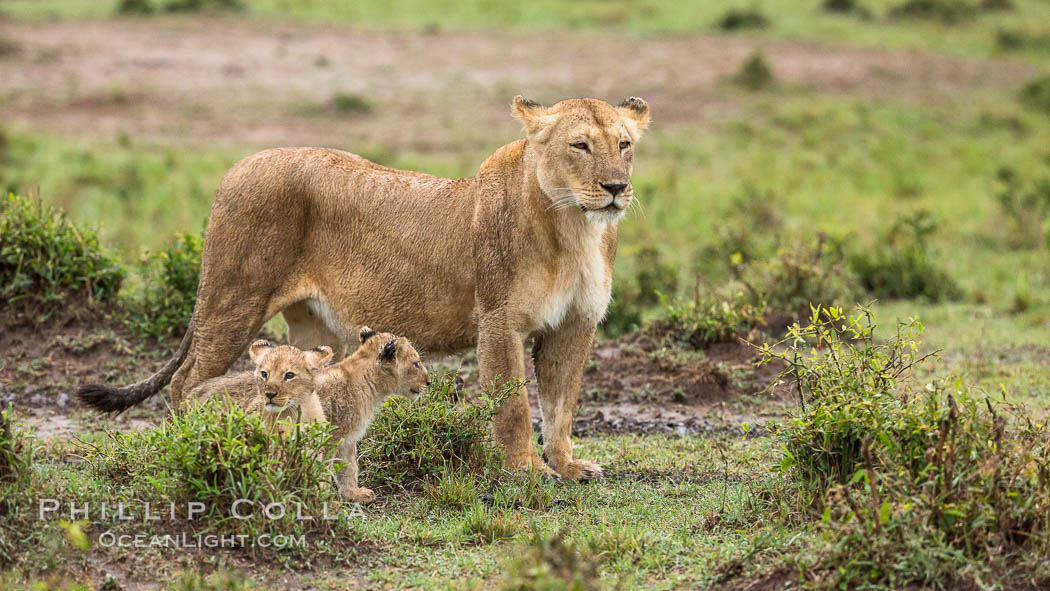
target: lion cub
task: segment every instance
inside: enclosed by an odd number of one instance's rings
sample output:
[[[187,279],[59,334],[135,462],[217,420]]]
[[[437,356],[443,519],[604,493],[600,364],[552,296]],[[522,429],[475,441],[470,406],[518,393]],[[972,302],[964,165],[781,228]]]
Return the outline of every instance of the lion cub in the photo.
[[[331,348],[324,346],[305,351],[289,345],[276,346],[265,340],[256,340],[249,348],[249,356],[256,366],[255,370],[217,377],[206,381],[189,391],[186,401],[201,401],[218,396],[228,396],[243,408],[261,412],[271,426],[279,419],[296,418],[300,413],[308,420],[325,420],[315,393],[317,387],[316,376],[333,355]]]
[[[371,423],[375,413],[390,395],[399,395],[415,400],[430,383],[429,376],[417,352],[407,339],[388,333],[378,333],[364,326],[360,332],[361,345],[356,352],[342,361],[324,369],[317,376],[318,389],[316,393],[325,417],[336,426],[333,439],[340,442],[336,457],[346,462],[346,466],[338,476],[339,490],[344,497],[356,502],[365,503],[374,500],[375,494],[370,489],[358,487],[357,444]],[[304,411],[303,420],[311,418]]]

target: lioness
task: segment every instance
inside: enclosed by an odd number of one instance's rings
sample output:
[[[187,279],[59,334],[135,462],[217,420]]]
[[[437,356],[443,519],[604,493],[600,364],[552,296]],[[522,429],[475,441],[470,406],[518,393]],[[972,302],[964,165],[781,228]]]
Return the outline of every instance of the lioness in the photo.
[[[406,336],[433,357],[477,347],[482,382],[524,378],[524,341],[531,336],[543,419],[544,450],[551,467],[568,480],[600,477],[599,465],[573,458],[570,435],[583,366],[589,354],[596,325],[607,311],[617,239],[617,224],[632,201],[631,170],[635,143],[649,123],[649,106],[635,97],[614,106],[596,99],[569,99],[548,107],[517,96],[513,102],[513,115],[523,123],[526,137],[498,149],[472,178],[448,179],[384,167],[352,154],[331,149],[293,148],[267,150],[243,159],[227,173],[216,193],[207,230],[197,302],[189,328],[174,358],[154,376],[126,388],[91,386],[80,389],[80,399],[99,410],[119,410],[142,401],[170,382],[176,404],[185,390],[224,372],[269,318],[283,310],[293,344],[305,349],[324,344],[339,350],[365,320],[378,329]],[[523,388],[501,408],[493,429],[511,467],[548,469],[534,450],[527,394]]]

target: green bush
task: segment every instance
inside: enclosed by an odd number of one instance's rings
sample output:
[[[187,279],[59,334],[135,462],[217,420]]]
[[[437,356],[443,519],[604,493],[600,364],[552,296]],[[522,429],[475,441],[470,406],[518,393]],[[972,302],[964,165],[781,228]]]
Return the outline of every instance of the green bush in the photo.
[[[200,502],[207,508],[204,517],[215,523],[226,523],[256,531],[262,528],[278,529],[278,525],[297,527],[294,509],[299,502],[304,506],[304,513],[321,514],[322,503],[338,501],[338,493],[334,485],[334,469],[339,467],[332,457],[331,425],[327,423],[305,423],[289,429],[286,437],[267,426],[259,414],[246,411],[226,398],[207,402],[187,409],[155,428],[140,432],[109,432],[109,441],[88,451],[88,457],[98,476],[109,482],[127,487],[138,495],[145,491],[167,501],[179,503]],[[253,518],[243,521],[235,518],[228,512],[237,499],[248,499],[254,503]],[[281,503],[294,510],[282,519],[266,520],[260,508],[270,503]]]
[[[997,199],[1006,222],[1008,245],[1013,248],[1033,248],[1050,247],[1050,191],[1050,177],[1044,177],[1030,183],[1024,183],[1011,168],[1003,168],[998,172],[1002,187],[997,195]]]
[[[775,78],[772,70],[760,51],[755,51],[743,62],[739,70],[732,79],[735,84],[752,91],[759,91],[770,87],[775,83]]]
[[[1021,90],[1019,94],[1019,99],[1023,105],[1036,112],[1046,115],[1050,115],[1050,76],[1043,76],[1032,81],[1025,85]]]
[[[665,262],[657,247],[645,246],[638,251],[634,258],[638,271],[624,279],[617,278],[614,283],[612,298],[602,325],[603,332],[610,336],[618,336],[637,329],[641,326],[645,311],[659,304],[664,294],[673,294],[678,288],[678,273],[675,267]]]
[[[973,18],[977,12],[977,8],[965,0],[904,0],[903,2],[891,8],[888,14],[891,18],[902,19],[917,19],[938,20],[946,24],[952,24]]]
[[[867,291],[877,298],[923,298],[935,302],[961,298],[962,292],[955,280],[935,261],[929,247],[930,237],[937,231],[937,224],[927,211],[919,211],[913,214],[902,216],[880,237],[876,246],[868,250],[856,252],[849,257],[849,265]]]
[[[12,409],[0,411],[0,482],[9,482],[17,480],[31,464],[31,447],[27,439],[13,429],[12,422]]]
[[[548,537],[535,529],[530,543],[510,555],[517,557],[510,561],[505,571],[504,579],[500,587],[504,591],[596,591],[602,588],[599,583],[598,562],[586,548],[579,547],[566,539],[561,531]]]
[[[996,43],[999,48],[1005,51],[1034,50],[1050,50],[1050,32],[1035,32],[1027,30],[1023,28],[1004,28],[997,29],[996,38]]]
[[[654,332],[665,336],[672,345],[697,349],[702,349],[714,343],[729,341],[747,336],[752,330],[764,324],[762,316],[764,309],[749,302],[743,293],[731,298],[724,299],[695,296],[692,301],[684,302],[678,301],[670,303],[666,309],[666,316],[653,322],[652,328]]]
[[[336,92],[332,97],[331,102],[335,109],[341,113],[367,113],[372,111],[373,107],[373,103],[366,97],[355,93],[345,92]]]
[[[838,308],[816,308],[807,326],[794,325],[785,341],[763,347],[764,358],[784,364],[781,379],[792,383],[800,397],[797,412],[775,430],[783,455],[780,470],[795,489],[782,491],[782,497],[799,499],[799,511],[821,519],[819,543],[798,567],[830,588],[939,586],[965,578],[975,587],[993,571],[998,577],[1023,563],[1029,570],[1050,551],[1050,428],[1032,422],[1023,409],[971,394],[960,380],[945,379],[922,385],[914,378],[913,369],[932,358],[919,352],[920,323],[915,319],[899,322],[887,341],[876,336],[876,321],[868,309],[846,318]]]
[[[157,2],[150,0],[120,0],[117,9],[117,14],[137,14],[141,15],[152,14],[159,11],[170,12],[195,12],[209,10],[237,10],[242,9],[243,5],[240,0],[161,0]]]
[[[733,31],[752,28],[766,28],[769,24],[769,20],[756,6],[744,9],[738,8],[728,9],[717,23],[717,27],[724,31]]]
[[[359,445],[361,472],[369,486],[394,490],[422,486],[425,482],[439,479],[449,470],[485,473],[501,464],[500,450],[492,439],[489,424],[503,401],[512,391],[511,385],[504,386],[475,402],[456,402],[463,397],[456,389],[456,373],[450,372],[438,377],[420,399],[413,401],[399,397],[388,400]]]
[[[194,308],[202,261],[203,238],[192,234],[179,234],[176,245],[147,257],[141,266],[146,283],[141,293],[126,300],[127,317],[126,322],[133,331],[140,335],[158,338],[168,336],[181,336],[186,330]]]
[[[753,305],[763,308],[765,315],[778,317],[797,318],[805,315],[812,305],[851,305],[855,303],[859,292],[857,281],[848,268],[843,242],[828,235],[820,234],[811,238],[789,239],[771,258],[746,264],[742,262],[734,266],[734,274],[746,286]]]
[[[10,194],[0,205],[0,299],[7,302],[5,311],[16,319],[42,322],[59,310],[68,310],[75,304],[90,304],[113,301],[120,287],[126,272],[117,260],[103,253],[95,231],[74,225],[58,210],[45,206],[39,200]]]

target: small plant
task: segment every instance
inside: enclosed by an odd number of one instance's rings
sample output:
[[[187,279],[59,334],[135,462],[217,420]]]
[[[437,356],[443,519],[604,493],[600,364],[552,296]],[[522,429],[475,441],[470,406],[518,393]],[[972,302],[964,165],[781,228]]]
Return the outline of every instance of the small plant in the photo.
[[[0,482],[11,482],[16,480],[23,474],[30,464],[31,449],[26,439],[13,429],[12,422],[12,410],[9,408],[0,412]]]
[[[515,381],[493,390],[491,394],[471,403],[454,403],[461,397],[455,392],[456,378],[454,371],[436,378],[425,395],[414,402],[400,397],[389,399],[360,444],[360,463],[371,484],[389,489],[399,489],[422,485],[429,480],[442,478],[448,471],[484,473],[500,464],[500,452],[492,439],[489,424],[503,401],[514,391]]]
[[[754,51],[742,64],[738,72],[732,79],[735,84],[752,91],[757,91],[769,88],[774,84],[775,80],[774,74],[760,51]]]
[[[104,254],[94,231],[73,224],[58,210],[43,205],[39,200],[11,194],[0,203],[0,298],[6,302],[3,312],[18,320],[26,320],[36,323],[42,322],[58,311],[76,309],[74,303],[95,304],[114,300],[125,275],[125,270],[116,259]]]
[[[953,24],[973,18],[976,14],[976,8],[966,0],[904,0],[903,2],[891,8],[888,13],[891,18],[904,19],[938,20],[946,24]]]
[[[1031,183],[1023,183],[1013,169],[1003,167],[997,175],[1003,185],[997,196],[1001,211],[1008,227],[1007,240],[1010,247],[1016,249],[1050,247],[1050,191],[1050,177],[1044,177]]]
[[[331,99],[331,104],[338,112],[346,114],[368,113],[372,111],[373,105],[369,99],[359,94],[347,92],[336,92]]]
[[[798,511],[820,519],[820,535],[815,558],[807,557],[802,574],[824,580],[830,588],[888,587],[899,588],[963,581],[972,586],[992,572],[1002,573],[1020,565],[1030,568],[1050,550],[1050,522],[1044,509],[1050,501],[1050,431],[1045,425],[1033,423],[1022,408],[973,395],[960,380],[948,378],[921,385],[912,371],[934,357],[920,352],[921,323],[915,319],[900,321],[888,340],[877,338],[875,318],[868,309],[847,317],[837,308],[817,308],[806,326],[794,325],[785,341],[762,347],[763,358],[785,364],[780,378],[793,384],[799,397],[798,411],[775,431],[784,455],[779,469],[797,487],[789,498],[799,498]]]
[[[764,308],[750,303],[742,293],[730,299],[723,299],[704,297],[697,293],[690,302],[674,302],[668,305],[666,317],[654,322],[652,328],[654,332],[665,335],[673,344],[699,350],[714,343],[723,342],[745,337],[755,328],[763,325],[762,315]]]
[[[618,336],[637,329],[642,323],[644,311],[659,304],[662,294],[673,294],[678,288],[678,273],[676,268],[664,261],[659,250],[651,246],[645,246],[638,251],[635,257],[637,273],[624,279],[617,279],[613,288],[613,295],[602,328],[604,333],[611,336]]]
[[[856,14],[865,17],[870,16],[870,11],[856,0],[824,0],[821,5],[824,12],[843,14]]]
[[[868,251],[856,252],[849,257],[849,264],[865,289],[877,298],[924,298],[933,302],[957,299],[961,296],[961,290],[952,277],[935,262],[929,247],[930,237],[937,231],[937,224],[928,211],[921,210],[912,214],[899,217],[891,227],[880,237],[876,246]]]
[[[120,0],[117,9],[117,13],[123,15],[144,15],[154,13],[156,9],[151,0]]]
[[[1050,49],[1050,32],[1035,32],[1020,28],[999,28],[996,33],[996,43],[999,48],[1005,51],[1036,50],[1046,51]]]
[[[481,543],[490,544],[497,541],[513,537],[520,527],[520,521],[512,511],[490,510],[476,502],[465,517],[463,528],[465,534]]]
[[[766,315],[781,318],[797,318],[805,314],[812,305],[851,305],[855,303],[858,290],[856,279],[847,267],[843,244],[841,240],[825,234],[820,234],[815,237],[789,240],[768,260],[756,261],[749,264],[734,260],[732,269],[735,276],[747,289],[748,296],[753,304],[762,307]]]
[[[158,338],[170,336],[181,336],[187,328],[194,308],[202,261],[203,237],[191,234],[179,234],[175,246],[148,256],[142,264],[146,284],[141,295],[129,299],[124,306],[128,311],[126,322],[133,331],[143,336]]]
[[[240,0],[120,0],[117,9],[117,14],[129,14],[148,15],[159,11],[170,12],[197,12],[209,10],[239,10],[244,7]]]
[[[1036,112],[1050,115],[1050,76],[1043,76],[1032,81],[1025,85],[1021,90],[1019,94],[1019,99],[1024,106]]]
[[[512,555],[519,556],[508,564],[503,582],[500,588],[504,591],[596,591],[601,588],[598,583],[598,563],[585,548],[579,548],[570,541],[567,541],[561,532],[547,537],[535,529],[532,539],[528,545]]]
[[[719,20],[717,24],[718,28],[724,31],[735,31],[743,29],[749,29],[764,28],[769,25],[769,20],[757,7],[743,8],[739,8],[729,9]]]

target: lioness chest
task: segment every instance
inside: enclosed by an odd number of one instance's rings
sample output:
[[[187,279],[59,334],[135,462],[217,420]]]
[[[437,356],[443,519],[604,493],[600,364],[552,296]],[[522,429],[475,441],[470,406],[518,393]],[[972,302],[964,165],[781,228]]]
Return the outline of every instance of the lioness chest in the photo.
[[[576,314],[587,323],[596,324],[602,320],[609,304],[611,293],[611,269],[601,250],[601,233],[597,234],[582,243],[577,251],[560,257],[551,264],[544,265],[544,271],[533,279],[530,291],[531,297],[524,311],[527,332],[558,328],[570,314]]]

